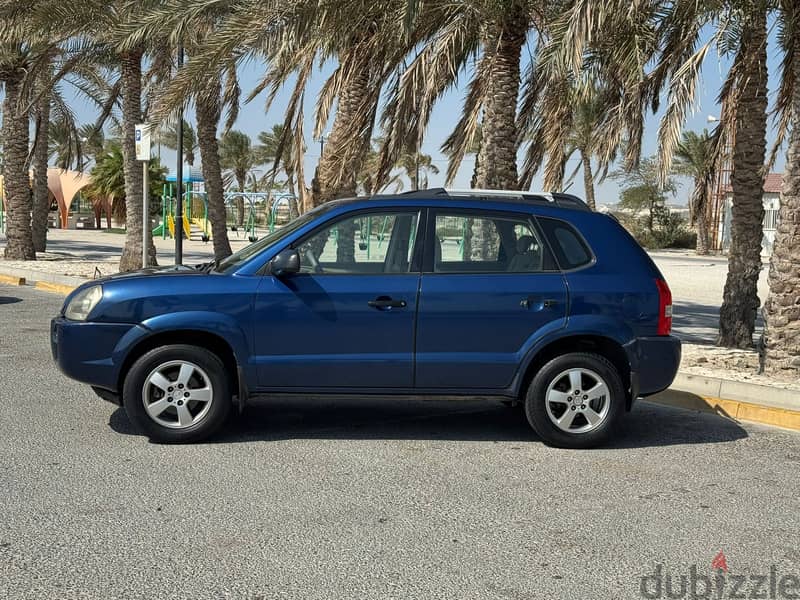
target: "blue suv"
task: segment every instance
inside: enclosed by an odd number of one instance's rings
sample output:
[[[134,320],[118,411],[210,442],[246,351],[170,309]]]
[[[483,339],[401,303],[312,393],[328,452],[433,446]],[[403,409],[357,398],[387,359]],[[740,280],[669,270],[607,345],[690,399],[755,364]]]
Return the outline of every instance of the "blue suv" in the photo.
[[[241,409],[252,396],[271,394],[389,396],[488,396],[523,406],[530,425],[547,444],[563,447],[590,447],[605,441],[636,398],[656,393],[671,385],[680,361],[680,342],[670,334],[672,302],[669,288],[651,259],[615,219],[590,211],[580,199],[566,194],[471,190],[462,192],[435,190],[334,201],[316,208],[222,261],[196,267],[153,268],[92,281],[73,291],[50,326],[53,357],[64,374],[92,386],[98,396],[124,406],[131,420],[155,441],[188,442],[204,439],[220,429],[234,406]]]

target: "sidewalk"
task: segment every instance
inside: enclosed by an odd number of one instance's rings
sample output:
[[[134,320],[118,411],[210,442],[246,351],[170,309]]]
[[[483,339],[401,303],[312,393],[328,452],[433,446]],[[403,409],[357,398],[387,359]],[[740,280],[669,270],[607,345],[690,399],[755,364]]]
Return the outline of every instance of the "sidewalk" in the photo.
[[[64,277],[90,279],[94,277],[96,268],[103,276],[118,272],[119,261],[124,243],[124,235],[106,230],[69,230],[53,229],[48,232],[47,252],[38,254],[37,261],[7,261],[0,259],[0,271],[8,273],[11,269],[32,280],[40,279],[52,281],[60,280]],[[195,240],[183,240],[183,262],[189,265],[207,262],[213,259],[213,244]],[[160,265],[174,264],[174,240],[169,239],[164,240],[159,237],[154,239],[157,255],[157,260]],[[236,233],[231,233],[229,239],[234,252],[250,243],[245,236],[238,237]],[[5,247],[5,237],[0,234],[0,249]]]

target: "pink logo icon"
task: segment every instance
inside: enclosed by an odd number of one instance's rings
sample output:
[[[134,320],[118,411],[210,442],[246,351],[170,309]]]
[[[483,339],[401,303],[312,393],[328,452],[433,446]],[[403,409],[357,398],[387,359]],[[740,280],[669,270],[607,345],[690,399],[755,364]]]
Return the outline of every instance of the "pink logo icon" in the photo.
[[[728,567],[727,563],[726,558],[722,550],[720,550],[713,559],[711,565],[713,570],[714,569],[720,570],[726,573],[728,572]]]

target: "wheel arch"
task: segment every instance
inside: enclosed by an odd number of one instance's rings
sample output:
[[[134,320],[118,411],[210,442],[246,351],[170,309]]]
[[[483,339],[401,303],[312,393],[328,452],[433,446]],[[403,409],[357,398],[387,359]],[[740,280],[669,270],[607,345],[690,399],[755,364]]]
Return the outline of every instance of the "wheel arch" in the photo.
[[[536,351],[529,361],[518,381],[519,385],[516,394],[518,398],[523,398],[533,378],[540,368],[549,361],[560,355],[577,352],[589,352],[601,355],[612,363],[619,373],[626,391],[626,409],[630,410],[633,398],[631,391],[631,365],[627,354],[624,348],[618,341],[605,336],[593,334],[575,334],[555,339]]]
[[[223,362],[226,372],[232,374],[238,374],[238,363],[233,348],[225,339],[217,334],[202,330],[192,329],[183,329],[157,332],[141,339],[133,345],[127,353],[120,367],[117,384],[117,389],[121,391],[126,377],[132,366],[139,358],[151,350],[162,346],[184,344],[201,347],[213,353]],[[234,375],[229,378],[231,393],[238,396],[240,389],[240,377]]]

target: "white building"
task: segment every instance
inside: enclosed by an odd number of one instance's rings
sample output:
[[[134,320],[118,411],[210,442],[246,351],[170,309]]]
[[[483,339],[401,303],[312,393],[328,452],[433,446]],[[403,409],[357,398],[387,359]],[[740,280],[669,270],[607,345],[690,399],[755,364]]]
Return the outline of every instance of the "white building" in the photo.
[[[771,255],[773,248],[778,219],[780,194],[782,185],[782,173],[769,173],[765,179],[762,199],[765,212],[763,223],[762,255],[767,256]],[[724,214],[719,223],[719,237],[722,241],[722,247],[725,252],[729,249],[730,243],[732,191],[729,186],[725,189]]]

